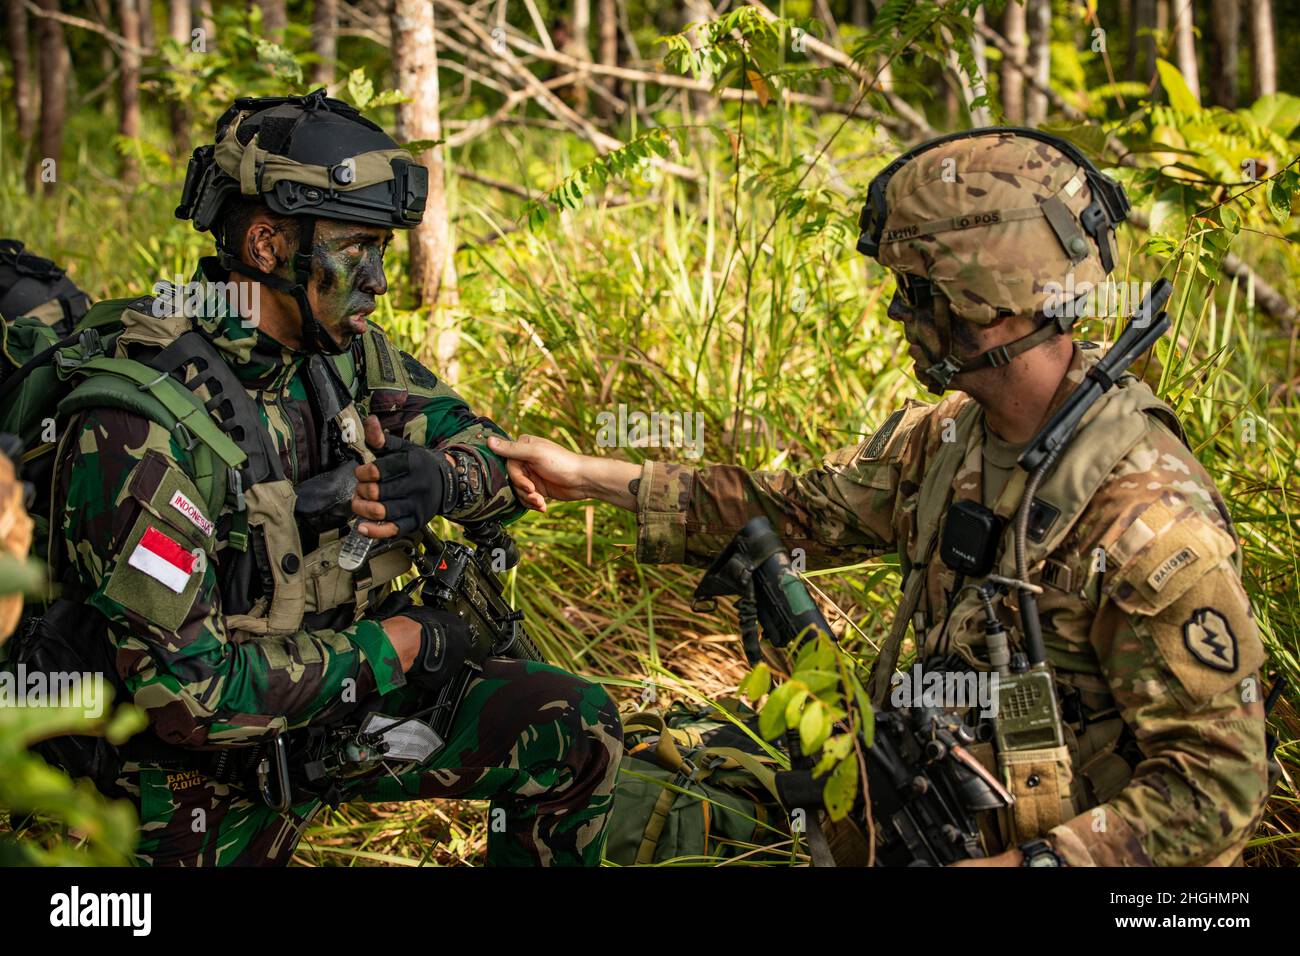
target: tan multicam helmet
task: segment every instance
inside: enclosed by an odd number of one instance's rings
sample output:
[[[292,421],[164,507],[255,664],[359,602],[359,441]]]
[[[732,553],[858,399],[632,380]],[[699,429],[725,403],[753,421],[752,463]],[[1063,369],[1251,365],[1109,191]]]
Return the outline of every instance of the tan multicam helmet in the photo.
[[[1113,267],[1112,237],[1115,226],[1127,216],[1128,204],[1121,187],[1103,174],[1070,143],[1036,130],[1013,128],[975,129],[928,142],[894,161],[872,182],[858,249],[898,273],[925,279],[947,299],[953,314],[982,325],[1006,315],[1031,315],[1044,309],[1048,283],[1060,284],[1071,271],[1076,284],[1101,282]]]

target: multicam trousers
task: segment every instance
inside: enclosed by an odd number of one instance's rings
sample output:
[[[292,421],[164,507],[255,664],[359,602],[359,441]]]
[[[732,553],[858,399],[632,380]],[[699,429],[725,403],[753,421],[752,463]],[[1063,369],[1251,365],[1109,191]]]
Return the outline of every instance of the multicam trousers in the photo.
[[[489,865],[599,865],[622,745],[622,731],[615,705],[601,687],[546,664],[493,658],[470,685],[448,733],[446,745],[422,767],[401,776],[368,778],[348,787],[346,799],[372,802],[447,798],[490,799],[487,856]],[[242,789],[219,783],[197,772],[128,764],[119,782],[141,815],[141,837],[136,858],[145,865],[283,865],[292,857],[300,835],[319,804],[314,801],[294,806],[288,814],[279,814]],[[400,712],[401,708],[385,697],[385,712]]]

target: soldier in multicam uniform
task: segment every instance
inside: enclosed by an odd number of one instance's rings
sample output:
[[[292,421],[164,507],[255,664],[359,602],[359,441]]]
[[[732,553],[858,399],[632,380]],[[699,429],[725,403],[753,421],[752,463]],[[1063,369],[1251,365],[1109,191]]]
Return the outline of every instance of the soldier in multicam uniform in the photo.
[[[921,379],[933,393],[962,389],[933,405],[909,402],[860,445],[838,451],[804,474],[587,458],[531,436],[488,444],[508,458],[512,481],[526,505],[593,497],[636,511],[639,560],[706,565],[749,519],[764,514],[790,548],[804,548],[809,567],[844,565],[898,551],[905,571],[902,616],[877,660],[872,698],[883,704],[908,623],[926,665],[986,669],[980,601],[937,557],[945,516],[953,501],[979,502],[1005,518],[1017,508],[1026,483],[1017,456],[1102,353],[1069,337],[1073,302],[1045,303],[1072,270],[1076,290],[1104,279],[1112,267],[1112,231],[1128,210],[1121,190],[1068,145],[1030,130],[979,130],[933,142],[901,157],[873,182],[858,248],[895,271],[899,286],[888,315],[901,323]],[[1223,499],[1186,444],[1173,412],[1133,376],[1126,376],[1092,408],[1062,460],[1034,496],[1028,544],[1028,579],[1038,586],[1043,635],[1064,715],[1066,744],[1030,766],[983,757],[1002,772],[1017,801],[986,834],[987,865],[1224,865],[1237,863],[1260,818],[1268,787],[1265,729],[1257,672],[1266,657],[1240,577],[1240,547]],[[995,610],[1018,644],[1021,626],[1015,601],[1001,600]],[[1009,532],[1000,539],[999,571],[1015,575]]]
[[[130,797],[141,813],[139,859],[154,865],[282,864],[291,856],[315,800],[276,813],[241,779],[225,780],[214,770],[223,754],[292,729],[336,723],[379,694],[388,713],[411,713],[456,674],[466,654],[464,624],[450,613],[415,607],[386,618],[380,601],[386,583],[410,567],[404,552],[389,550],[352,576],[337,568],[339,548],[354,510],[371,537],[407,534],[441,514],[461,524],[521,515],[501,460],[486,448],[486,436],[505,434],[365,320],[386,288],[382,260],[394,228],[409,228],[422,218],[425,172],[379,128],[321,90],[307,97],[240,101],[218,122],[217,145],[196,151],[179,215],[213,231],[220,256],[203,260],[195,282],[237,280],[261,284],[257,321],[224,306],[198,320],[141,302],[125,311],[118,356],[157,361],[195,328],[234,375],[230,392],[199,389],[216,415],[253,403],[256,436],[225,426],[243,447],[266,449],[267,480],[235,487],[218,514],[206,514],[185,437],[120,409],[89,409],[75,420],[60,452],[54,514],[67,549],[67,589],[104,616],[124,691],[150,718],[150,732],[129,743],[113,793]],[[354,786],[347,798],[384,801],[449,797],[492,800],[487,859],[495,865],[598,865],[622,742],[617,711],[602,688],[547,664],[489,658],[466,692],[442,749],[415,771]],[[195,366],[187,360],[174,373],[194,386]],[[339,380],[352,392],[331,403],[328,394]]]

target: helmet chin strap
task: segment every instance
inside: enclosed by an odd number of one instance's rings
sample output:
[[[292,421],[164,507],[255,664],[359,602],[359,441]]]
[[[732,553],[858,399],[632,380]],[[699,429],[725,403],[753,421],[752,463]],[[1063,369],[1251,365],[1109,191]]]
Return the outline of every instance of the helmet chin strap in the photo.
[[[218,257],[223,269],[239,273],[292,296],[297,303],[300,315],[301,342],[303,351],[332,355],[342,354],[347,349],[336,344],[315,317],[308,298],[307,287],[310,278],[315,226],[315,216],[300,216],[299,221],[299,246],[292,258],[294,282],[280,276],[258,270],[246,264],[222,245],[218,245]]]
[[[952,330],[953,315],[947,297],[935,291],[931,300],[940,347],[947,354],[936,363],[923,343],[920,348],[933,363],[921,372],[923,383],[932,394],[941,395],[948,390],[951,381],[956,375],[988,367],[995,368],[1007,365],[1015,357],[1034,348],[1058,334],[1068,333],[1074,325],[1073,315],[1061,315],[1019,339],[992,348],[963,360],[955,352]]]

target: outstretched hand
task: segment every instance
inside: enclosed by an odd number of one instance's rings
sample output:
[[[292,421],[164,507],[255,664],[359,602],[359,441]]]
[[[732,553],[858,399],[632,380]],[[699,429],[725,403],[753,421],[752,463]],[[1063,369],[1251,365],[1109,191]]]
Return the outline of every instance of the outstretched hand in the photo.
[[[517,497],[523,504],[534,510],[546,512],[548,500],[569,501],[592,497],[594,491],[586,477],[590,462],[599,460],[574,453],[549,440],[531,435],[523,435],[513,442],[493,435],[488,438],[489,449],[507,460],[507,470]]]

